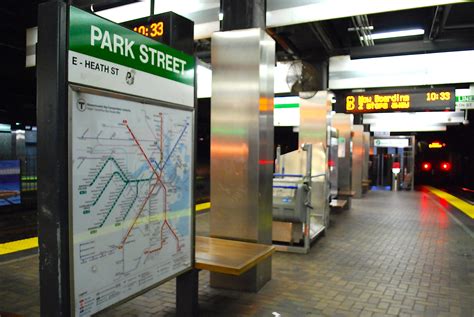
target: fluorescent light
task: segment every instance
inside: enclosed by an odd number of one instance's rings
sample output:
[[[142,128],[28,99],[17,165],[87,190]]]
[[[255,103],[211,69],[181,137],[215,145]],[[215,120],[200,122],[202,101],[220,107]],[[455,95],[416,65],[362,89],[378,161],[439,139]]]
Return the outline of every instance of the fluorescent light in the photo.
[[[462,123],[464,119],[464,113],[461,111],[452,112],[442,111],[437,112],[405,112],[383,113],[368,113],[363,115],[363,124],[379,125],[384,126],[402,124],[408,126],[422,124],[426,125],[439,124],[445,125]]]
[[[432,131],[446,131],[446,126],[441,124],[431,124],[425,125],[427,124],[407,125],[403,124],[383,125],[376,124],[374,125],[370,125],[370,131],[375,132],[385,131],[392,132],[422,132],[427,131],[425,132]]]
[[[460,124],[464,118],[462,112],[418,112],[414,113],[402,112],[396,113],[372,113],[363,115],[363,124],[370,124],[370,131],[408,132],[417,131],[445,131],[447,125]]]
[[[207,98],[211,97],[212,91],[212,71],[201,62],[200,61],[197,67],[197,94],[198,98]]]
[[[425,34],[423,29],[410,29],[408,30],[394,31],[390,32],[374,33],[371,34],[371,38],[374,40],[384,39],[401,37],[416,36]],[[361,40],[363,40],[363,37],[361,37]]]
[[[441,85],[464,83],[474,83],[474,50],[468,50],[464,51],[455,51],[438,53],[422,54],[356,59],[351,60],[350,55],[336,56],[331,57],[329,61],[329,89],[344,89],[392,87],[408,86]]]
[[[7,124],[1,124],[0,122],[0,132],[10,132],[11,130],[11,125]]]

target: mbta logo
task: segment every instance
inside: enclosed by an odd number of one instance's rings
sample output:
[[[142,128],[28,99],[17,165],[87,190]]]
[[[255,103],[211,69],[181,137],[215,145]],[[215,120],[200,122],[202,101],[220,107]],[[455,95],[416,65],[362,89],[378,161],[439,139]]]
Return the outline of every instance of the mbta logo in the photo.
[[[87,107],[86,105],[86,101],[83,99],[79,99],[77,102],[77,109],[82,112],[84,112],[85,111]]]

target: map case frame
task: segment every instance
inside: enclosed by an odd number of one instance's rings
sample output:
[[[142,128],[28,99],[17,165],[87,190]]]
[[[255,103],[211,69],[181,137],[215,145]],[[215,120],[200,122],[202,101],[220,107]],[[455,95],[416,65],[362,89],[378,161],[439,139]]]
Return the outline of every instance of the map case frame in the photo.
[[[69,187],[70,250],[74,250],[70,254],[71,301],[73,314],[77,316],[88,316],[123,303],[173,279],[182,274],[192,270],[194,266],[195,234],[195,214],[194,210],[195,200],[194,194],[195,176],[195,158],[196,148],[195,135],[196,126],[195,121],[196,115],[194,107],[170,103],[154,99],[146,98],[74,84],[70,83],[68,86],[68,135]],[[87,210],[82,207],[76,206],[78,188],[73,186],[78,182],[74,177],[74,170],[75,166],[74,157],[75,138],[74,130],[74,125],[75,113],[81,112],[81,108],[88,107],[87,100],[78,100],[85,96],[105,100],[114,100],[121,104],[129,103],[130,107],[140,103],[144,108],[149,107],[157,109],[157,107],[178,114],[182,114],[189,119],[188,124],[189,158],[187,167],[189,176],[187,183],[189,191],[189,207],[185,216],[179,216],[189,218],[189,230],[184,246],[189,256],[186,262],[182,264],[178,270],[173,270],[158,279],[154,278],[152,282],[143,283],[137,287],[130,287],[131,284],[140,284],[140,282],[131,280],[129,275],[125,275],[121,278],[117,278],[109,283],[109,289],[103,290],[92,285],[86,294],[77,288],[79,283],[76,281],[79,277],[77,270],[82,264],[78,264],[78,261],[81,257],[81,251],[76,246],[79,240],[84,239],[84,235],[88,234],[92,236],[97,233],[92,230],[101,230],[102,228],[91,229],[86,232],[74,232],[75,225],[80,217],[77,213],[79,208],[86,212]],[[148,151],[136,143],[131,142],[139,139],[127,124],[124,119],[121,124],[128,126],[129,130],[131,147],[135,148],[138,154],[143,155]],[[114,173],[108,177],[105,175],[105,179],[110,180],[110,184],[116,181],[112,178],[115,178],[120,182],[124,176],[122,172]],[[110,256],[114,252],[109,247],[108,252],[103,250],[97,256]],[[99,269],[104,270],[99,265],[94,273],[94,268],[92,265],[89,275],[98,274]],[[118,110],[114,107],[109,107],[113,109],[105,109],[104,112],[112,112],[106,116],[110,116]],[[166,227],[165,231],[169,232],[173,230],[173,223],[171,220]],[[107,191],[96,193],[95,198],[101,195],[98,201],[107,195]],[[138,210],[136,209],[135,216],[137,216],[137,212],[143,212],[147,207],[142,207],[138,204]],[[97,176],[96,184],[104,183],[104,177]],[[144,161],[145,165],[151,162],[157,166],[156,160],[149,161],[147,157]],[[124,287],[119,295],[116,294],[116,287]],[[166,240],[168,248],[171,242],[169,233]],[[139,229],[135,223],[130,231]],[[159,186],[158,184],[156,189],[151,189],[150,192],[156,193]],[[124,250],[129,241],[125,241],[123,247]],[[94,253],[95,246],[90,250],[85,250]],[[103,171],[109,167],[102,165]],[[131,183],[135,180],[127,179],[126,181]],[[161,227],[161,234],[163,239],[163,227]],[[112,191],[108,191],[112,195],[117,195]],[[113,161],[109,166],[117,164]],[[117,208],[118,202],[112,209]],[[154,220],[161,220],[159,216]],[[120,195],[125,190],[119,191]],[[94,103],[93,106],[101,106]],[[129,185],[125,184],[124,189]],[[82,213],[81,216],[87,215]],[[160,223],[164,226],[164,222]]]

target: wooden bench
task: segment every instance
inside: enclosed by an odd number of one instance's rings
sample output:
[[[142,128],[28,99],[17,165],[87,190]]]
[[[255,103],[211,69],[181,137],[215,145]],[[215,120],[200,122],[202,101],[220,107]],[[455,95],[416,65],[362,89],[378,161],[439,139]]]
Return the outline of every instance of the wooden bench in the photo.
[[[363,194],[367,193],[368,191],[370,186],[371,180],[362,180],[362,190]]]
[[[336,207],[332,207],[333,209],[342,210],[347,210],[351,208],[351,200],[354,195],[355,195],[355,191],[349,190],[339,190],[336,197],[337,202],[337,206]]]
[[[271,256],[275,251],[275,247],[271,245],[267,245],[230,240],[206,237],[200,236],[196,236],[195,251],[195,269],[203,270],[239,276],[244,273],[262,261]]]
[[[344,208],[346,206],[347,202],[347,200],[341,199],[333,199],[332,201],[331,199],[330,206],[332,208]]]
[[[338,191],[338,198],[339,196],[348,197],[353,197],[355,195],[355,191]]]
[[[198,287],[199,281],[198,276],[198,272],[202,270],[238,276],[243,274],[258,264],[272,255],[276,250],[274,246],[230,240],[199,236],[196,236],[195,243],[195,269],[178,276],[176,283],[176,308],[177,316],[196,316],[198,313]]]

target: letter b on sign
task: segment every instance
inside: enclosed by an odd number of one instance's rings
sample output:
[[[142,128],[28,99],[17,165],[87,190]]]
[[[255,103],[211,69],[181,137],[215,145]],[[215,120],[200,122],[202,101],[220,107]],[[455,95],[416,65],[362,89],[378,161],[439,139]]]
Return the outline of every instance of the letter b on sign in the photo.
[[[346,99],[346,110],[349,111],[353,111],[355,108],[355,97],[353,96],[347,96]]]

